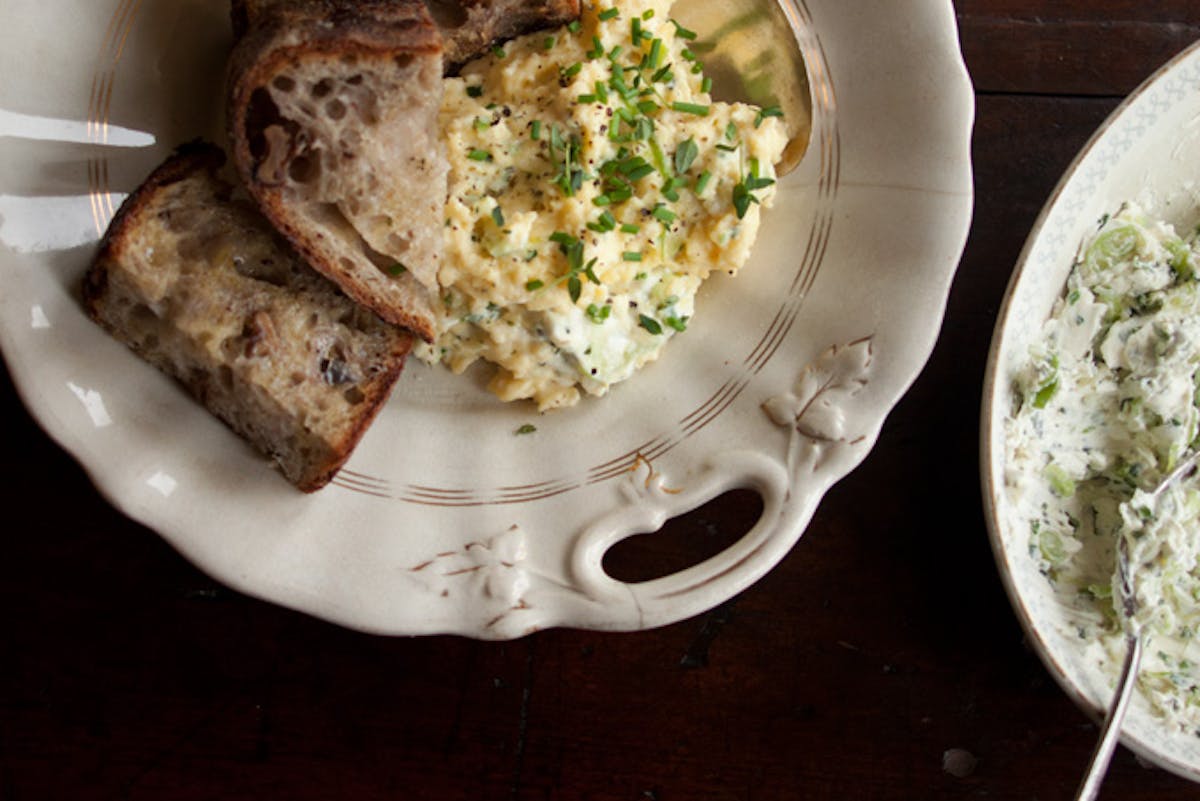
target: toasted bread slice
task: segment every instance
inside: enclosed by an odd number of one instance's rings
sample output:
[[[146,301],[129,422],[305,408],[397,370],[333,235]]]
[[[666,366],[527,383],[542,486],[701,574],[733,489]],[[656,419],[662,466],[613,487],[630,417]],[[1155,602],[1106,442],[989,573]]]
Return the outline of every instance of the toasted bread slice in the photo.
[[[490,48],[498,43],[535,30],[557,27],[578,18],[580,14],[580,0],[429,0],[429,7],[441,33],[445,51],[444,58],[446,74],[452,74],[469,61],[488,52]]]
[[[84,305],[92,318],[145,359],[177,379],[213,413],[278,463],[286,477],[304,491],[314,491],[328,482],[345,461],[385,401],[401,371],[412,337],[357,306],[326,279],[311,270],[272,229],[247,198],[235,198],[232,187],[216,175],[225,155],[212,145],[189,145],[165,162],[125,201],[111,225],[84,280]]]
[[[441,258],[447,165],[436,124],[441,100],[442,44],[426,7],[418,0],[292,0],[286,3],[251,0],[240,7],[245,30],[231,56],[228,124],[234,159],[241,177],[263,212],[316,269],[337,283],[347,294],[389,322],[407,327],[426,339],[433,338],[437,274]]]

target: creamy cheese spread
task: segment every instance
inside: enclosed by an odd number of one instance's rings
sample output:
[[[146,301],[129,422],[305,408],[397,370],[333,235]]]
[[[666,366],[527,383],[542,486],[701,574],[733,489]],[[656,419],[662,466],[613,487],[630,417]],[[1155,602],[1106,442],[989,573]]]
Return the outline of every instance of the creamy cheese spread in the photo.
[[[1027,525],[1028,549],[1063,601],[1080,614],[1077,636],[1100,649],[1093,654],[1114,672],[1123,657],[1125,627],[1133,626],[1148,638],[1138,684],[1156,712],[1200,736],[1200,647],[1195,640],[1200,621],[1200,478],[1175,481],[1156,500],[1149,493],[1197,446],[1200,390],[1200,249],[1195,230],[1182,239],[1168,224],[1149,218],[1138,206],[1128,205],[1103,223],[1083,248],[1027,365],[1016,380],[1014,407],[1007,434],[1007,487]],[[1116,545],[1124,538],[1134,570],[1137,613],[1130,621],[1114,602]]]
[[[670,0],[585,1],[582,19],[562,29],[528,35],[497,48],[446,81],[440,122],[451,167],[445,231],[440,337],[418,354],[461,372],[479,358],[497,365],[489,388],[504,400],[532,398],[541,410],[575,404],[583,391],[598,396],[658,356],[668,339],[690,326],[699,284],[715,269],[734,274],[747,260],[759,227],[761,207],[770,206],[775,190],[775,169],[788,140],[778,109],[714,101],[701,68],[695,34],[669,18]]]

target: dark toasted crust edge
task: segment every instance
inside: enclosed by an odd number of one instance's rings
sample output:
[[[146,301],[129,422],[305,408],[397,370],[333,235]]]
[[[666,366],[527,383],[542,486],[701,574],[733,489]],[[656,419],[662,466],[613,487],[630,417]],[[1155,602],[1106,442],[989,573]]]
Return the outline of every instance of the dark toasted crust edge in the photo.
[[[443,27],[441,31],[445,47],[445,71],[447,75],[455,74],[466,63],[486,53],[496,44],[536,30],[557,27],[579,18],[581,11],[580,0],[458,0],[466,19],[456,27]]]

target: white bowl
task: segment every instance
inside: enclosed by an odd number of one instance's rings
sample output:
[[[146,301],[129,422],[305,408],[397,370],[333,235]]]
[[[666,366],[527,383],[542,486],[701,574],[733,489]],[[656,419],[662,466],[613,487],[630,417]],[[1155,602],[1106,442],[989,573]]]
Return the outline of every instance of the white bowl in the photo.
[[[1067,171],[1035,224],[1010,282],[995,330],[985,382],[982,421],[982,465],[984,498],[992,544],[1004,584],[1031,643],[1062,688],[1089,713],[1098,718],[1108,706],[1119,666],[1102,667],[1076,632],[1073,618],[1028,552],[1028,520],[1022,520],[1006,490],[1005,425],[1012,407],[1014,375],[1025,361],[1065,283],[1081,243],[1105,213],[1115,213],[1124,201],[1137,201],[1153,215],[1179,225],[1192,224],[1200,217],[1200,194],[1196,189],[1200,168],[1200,42],[1165,65],[1130,96],[1099,129]],[[1200,781],[1200,738],[1175,731],[1153,715],[1144,699],[1136,694],[1123,728],[1123,742],[1142,756],[1181,775]]]

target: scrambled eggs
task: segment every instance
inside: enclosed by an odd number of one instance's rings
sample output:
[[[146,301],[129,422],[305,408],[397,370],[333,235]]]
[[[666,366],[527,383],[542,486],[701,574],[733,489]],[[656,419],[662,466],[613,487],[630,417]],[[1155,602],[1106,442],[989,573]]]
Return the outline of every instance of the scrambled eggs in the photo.
[[[747,260],[759,226],[760,208],[770,205],[775,189],[775,167],[788,141],[779,109],[714,102],[693,46],[696,35],[668,17],[671,0],[603,0],[585,4],[581,20],[559,30],[528,35],[497,48],[446,82],[440,122],[451,167],[445,234],[440,337],[421,354],[460,373],[480,357],[498,366],[489,388],[503,400],[532,398],[542,410],[576,404],[580,389],[598,396],[658,356],[668,339],[689,326],[699,285],[715,268],[734,274]]]

